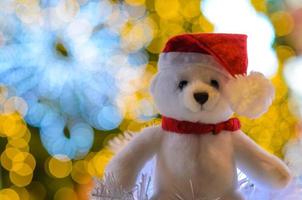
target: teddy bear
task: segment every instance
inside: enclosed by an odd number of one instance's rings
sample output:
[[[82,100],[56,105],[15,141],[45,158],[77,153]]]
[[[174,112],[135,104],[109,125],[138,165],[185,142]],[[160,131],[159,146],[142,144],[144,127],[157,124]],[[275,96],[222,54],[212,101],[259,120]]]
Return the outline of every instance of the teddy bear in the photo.
[[[150,90],[158,110],[162,117],[161,125],[146,128],[134,136],[126,146],[114,156],[107,166],[105,171],[107,175],[112,175],[120,187],[128,191],[132,190],[140,171],[148,160],[154,158],[155,162],[153,182],[154,194],[152,199],[157,200],[181,199],[224,200],[239,200],[243,198],[237,190],[237,168],[244,172],[258,187],[275,190],[286,187],[291,180],[291,176],[287,167],[280,159],[261,148],[240,129],[240,120],[233,115],[235,114],[251,118],[257,118],[266,112],[271,104],[274,97],[274,88],[270,81],[262,74],[258,72],[252,72],[247,76],[247,36],[242,34],[208,33],[180,34],[169,39],[159,56],[158,67],[158,72],[152,81]]]

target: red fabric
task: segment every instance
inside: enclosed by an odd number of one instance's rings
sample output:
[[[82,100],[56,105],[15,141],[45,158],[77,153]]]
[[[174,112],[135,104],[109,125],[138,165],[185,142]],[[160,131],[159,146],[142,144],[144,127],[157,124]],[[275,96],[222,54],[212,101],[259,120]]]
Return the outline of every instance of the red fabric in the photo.
[[[247,43],[246,45],[247,36],[242,34],[235,34],[213,33],[200,33],[198,34],[186,34],[175,36],[168,40],[164,49],[163,50],[164,53],[173,52],[192,52],[212,55],[230,74],[234,76],[237,74],[246,74],[247,70],[248,61],[247,54]]]
[[[174,132],[182,134],[206,134],[210,133],[217,134],[221,132],[222,130],[231,131],[235,131],[240,129],[240,122],[238,118],[232,118],[224,122],[223,122],[216,124],[209,124],[197,123],[186,121],[179,121],[175,119],[163,116],[162,119],[162,126],[163,130],[165,130],[169,132]]]

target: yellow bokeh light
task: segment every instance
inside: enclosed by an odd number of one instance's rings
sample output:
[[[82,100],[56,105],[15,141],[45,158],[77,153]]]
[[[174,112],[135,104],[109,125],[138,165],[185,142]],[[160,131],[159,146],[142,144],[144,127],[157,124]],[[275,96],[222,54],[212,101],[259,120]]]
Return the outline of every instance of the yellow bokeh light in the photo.
[[[1,164],[3,168],[7,170],[11,170],[12,166],[12,161],[8,158],[6,153],[4,152],[6,151],[2,152],[1,157]]]
[[[93,159],[91,160],[92,164],[91,166],[90,164],[90,168],[93,167],[93,169],[89,169],[88,167],[89,173],[95,173],[90,175],[92,175],[98,177],[102,177],[104,175],[104,171],[106,166],[111,159],[113,155],[113,153],[107,149],[103,149],[95,155]]]
[[[55,194],[54,196],[54,200],[76,200],[78,199],[76,194],[73,189],[66,187],[59,189]]]
[[[72,169],[71,176],[73,179],[75,181],[80,184],[88,184],[92,179],[91,175],[88,172],[88,162],[84,160],[80,160],[80,161],[75,162]]]
[[[265,0],[251,0],[251,2],[255,9],[259,12],[266,12],[267,10],[267,6],[266,8],[267,1]]]
[[[145,32],[147,36],[146,38],[146,42],[150,42],[152,38],[153,38],[158,34],[159,30],[159,29],[156,19],[153,19],[155,18],[148,16],[150,17],[146,17],[143,21],[143,22],[148,28]]]
[[[6,148],[5,151],[2,152],[1,157],[1,165],[7,170],[11,170],[13,166],[13,163],[15,158],[20,152],[21,151],[15,148]]]
[[[9,175],[10,179],[13,184],[19,187],[23,187],[29,185],[32,180],[33,176],[33,174],[32,173],[28,175],[24,176],[21,175],[15,172],[11,171],[10,170]]]
[[[127,96],[123,97],[123,106],[122,110],[123,109],[125,113],[125,120],[128,119],[133,119],[137,118],[136,108],[136,104],[138,101],[137,97],[133,95],[129,96]],[[119,126],[123,127],[123,121],[122,124]]]
[[[152,53],[156,54],[160,53],[164,46],[166,41],[166,38],[160,36],[158,37],[153,38],[153,39],[147,47],[148,51]]]
[[[145,2],[145,0],[125,0],[126,3],[133,6],[139,6],[144,4]]]
[[[19,125],[22,126],[22,131],[18,134],[13,137],[9,137],[8,140],[8,141],[21,138],[27,143],[29,143],[29,142],[31,138],[31,134],[27,127],[25,123]]]
[[[15,114],[3,115],[5,116],[1,118],[4,120],[0,122],[1,127],[0,129],[2,133],[3,134],[7,137],[19,137],[20,135],[24,135],[24,133],[27,129],[27,128],[19,114],[13,113]]]
[[[161,31],[161,34],[165,36],[166,36],[167,41],[169,38],[181,33],[184,33],[185,31],[183,27],[183,25],[184,21],[182,20],[177,21],[173,22],[164,20],[160,20],[159,26]]]
[[[182,9],[180,9],[181,14],[186,18],[189,19],[199,16],[201,14],[200,7],[200,0],[189,0],[191,1],[184,0],[180,0],[180,4]]]
[[[157,13],[161,18],[166,19],[171,19],[179,16],[179,13],[178,13],[180,6],[180,4],[178,0],[155,0],[155,9]]]
[[[276,52],[278,56],[279,59],[284,62],[285,61],[290,58],[295,56],[296,54],[294,50],[289,46],[283,45],[278,45],[276,48]]]
[[[140,23],[138,24],[126,23],[121,33],[121,44],[124,49],[130,52],[136,51],[141,48],[142,48],[145,43],[146,39],[145,30],[146,26],[144,24]]]
[[[27,142],[25,143],[28,143],[31,137],[31,135],[28,129],[26,124],[23,122],[22,122],[18,123],[18,124],[20,132],[19,130],[18,134],[14,135],[10,137],[8,137],[8,141],[21,138]]]
[[[70,159],[66,158],[59,159],[59,158],[52,157],[49,161],[48,166],[49,171],[51,174],[52,175],[57,178],[63,178],[69,175],[72,169],[72,161]]]
[[[294,27],[294,21],[292,17],[289,13],[283,11],[280,11],[273,13],[270,17],[275,29],[276,35],[280,37],[281,36],[283,36],[287,35],[292,32],[292,31]]]
[[[33,169],[32,167],[25,163],[17,163],[19,164],[14,164],[12,170],[10,170],[21,176],[27,176],[33,173]]]
[[[20,198],[17,192],[12,189],[6,188],[8,189],[4,189],[0,190],[0,199],[3,200],[20,200]]]
[[[143,19],[135,22],[129,21],[128,22],[124,24],[120,33],[121,35],[121,44],[122,48],[128,52],[134,52],[140,49],[148,44],[152,39],[157,32],[157,26],[153,19],[149,17],[147,17]]]
[[[0,114],[0,137],[7,137],[5,132],[4,131],[3,125],[2,122],[4,121],[5,117],[4,115]]]
[[[214,25],[209,22],[204,16],[201,16],[199,17],[192,22],[193,23],[192,28],[192,32],[213,32],[214,30]]]
[[[88,172],[91,176],[96,177],[98,174],[94,165],[92,161],[90,161],[89,163],[88,161],[87,170]]]
[[[22,187],[20,187],[12,186],[11,189],[13,189],[18,195],[20,199],[21,200],[30,200],[30,195],[26,188]]]
[[[94,176],[96,174],[96,170],[94,168],[92,160],[96,154],[96,152],[90,152],[86,155],[85,160],[87,164],[87,168],[86,166],[87,170],[87,172],[92,176]]]
[[[30,153],[20,151],[13,157],[11,157],[12,162],[15,163],[19,163],[24,161],[26,156],[28,156],[26,155]]]
[[[24,158],[23,162],[30,166],[32,169],[35,169],[36,163],[35,159],[32,154],[25,152],[23,154]]]
[[[21,138],[14,138],[10,140],[8,140],[8,147],[11,147],[20,149],[22,151],[29,151],[29,148],[28,143],[25,139]]]

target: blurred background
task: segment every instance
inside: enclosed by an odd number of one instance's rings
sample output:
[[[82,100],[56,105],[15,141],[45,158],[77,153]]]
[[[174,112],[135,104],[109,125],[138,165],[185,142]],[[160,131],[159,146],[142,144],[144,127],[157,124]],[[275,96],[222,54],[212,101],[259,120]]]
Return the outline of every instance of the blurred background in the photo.
[[[106,147],[108,140],[126,131],[135,132],[148,125],[161,122],[148,91],[150,80],[157,69],[156,63],[160,52],[168,38],[176,34],[188,32],[215,32],[244,33],[248,35],[249,71],[254,70],[262,72],[273,81],[276,91],[276,98],[270,110],[261,118],[254,120],[241,118],[244,131],[265,149],[284,159],[296,176],[302,180],[302,143],[300,139],[302,106],[302,0],[123,0],[0,0],[0,153],[1,157],[0,174],[0,200],[40,200],[44,199],[67,200],[88,200],[87,194],[93,184],[93,177],[102,177],[105,165],[113,155]]]

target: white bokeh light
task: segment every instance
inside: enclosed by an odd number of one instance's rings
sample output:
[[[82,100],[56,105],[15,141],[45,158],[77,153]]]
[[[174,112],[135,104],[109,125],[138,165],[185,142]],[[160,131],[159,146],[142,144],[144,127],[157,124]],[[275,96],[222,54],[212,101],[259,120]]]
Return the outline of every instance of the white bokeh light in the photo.
[[[273,49],[272,45],[274,38],[274,31],[273,27],[268,18],[264,15],[256,12],[252,6],[249,0],[205,0],[202,4],[202,11],[205,15],[215,26],[215,32],[234,33],[240,33],[248,35],[248,52],[249,66],[248,71],[258,71],[266,75],[271,77],[275,74],[277,70],[278,64],[277,58]]]
[[[297,57],[287,61],[285,64],[284,72],[285,78],[289,86],[293,91],[294,93],[300,97],[302,97],[302,81],[301,77],[302,73],[302,57]]]

